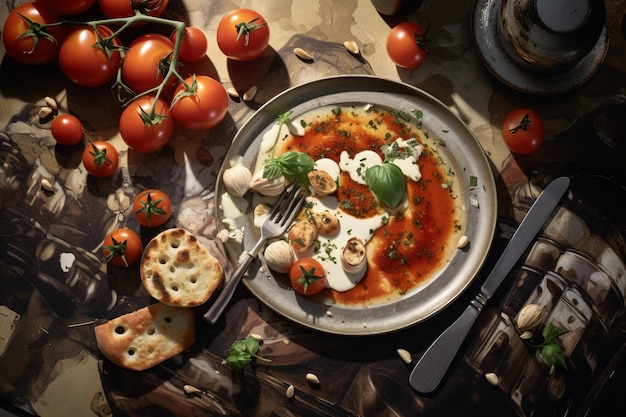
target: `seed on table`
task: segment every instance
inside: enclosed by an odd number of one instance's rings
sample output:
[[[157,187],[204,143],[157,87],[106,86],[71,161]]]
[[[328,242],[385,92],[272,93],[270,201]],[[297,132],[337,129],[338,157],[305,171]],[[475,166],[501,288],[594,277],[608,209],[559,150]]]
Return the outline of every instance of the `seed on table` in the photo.
[[[295,389],[293,385],[289,385],[286,390],[286,394],[287,398],[293,398],[295,394]]]
[[[523,332],[522,332],[519,337],[523,340],[529,340],[533,338],[533,334],[531,330],[527,330]]]
[[[243,100],[246,101],[252,101],[256,95],[258,90],[257,86],[253,86],[244,92],[243,96]]]
[[[300,48],[295,48],[294,51],[295,54],[300,58],[306,61],[313,61],[313,56],[306,51]]]
[[[52,112],[53,111],[51,107],[47,106],[43,106],[45,107],[40,108],[38,115],[40,119],[43,119],[50,115]]]
[[[47,96],[44,99],[45,102],[48,107],[49,107],[53,110],[57,110],[58,108],[58,106],[56,101],[54,98]]]
[[[320,384],[320,380],[319,379],[315,374],[311,373],[307,373],[305,377],[308,382],[311,383],[316,384]]]
[[[498,376],[494,373],[486,373],[485,376],[486,380],[491,384],[495,386],[496,386],[499,384],[499,380]]]
[[[229,87],[226,91],[229,96],[234,99],[239,99],[240,97],[238,92],[235,88],[231,87]]]
[[[54,188],[52,184],[48,179],[45,178],[41,180],[41,187],[46,191],[50,192],[54,192]]]
[[[259,342],[261,342],[263,341],[263,337],[260,335],[254,333],[250,333],[249,336],[253,338]]]
[[[351,53],[355,55],[358,55],[360,52],[359,48],[356,42],[352,41],[345,41],[344,44],[345,48]]]
[[[397,348],[397,353],[402,360],[407,364],[410,364],[412,361],[411,353],[406,350],[401,348]]]
[[[183,387],[185,393],[189,395],[193,395],[200,396],[202,393],[202,391],[194,386],[188,384]]]

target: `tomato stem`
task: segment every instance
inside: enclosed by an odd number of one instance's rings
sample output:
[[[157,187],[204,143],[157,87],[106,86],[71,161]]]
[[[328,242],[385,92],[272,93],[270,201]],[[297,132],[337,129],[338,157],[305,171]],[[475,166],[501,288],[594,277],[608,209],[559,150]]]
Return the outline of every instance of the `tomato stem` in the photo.
[[[509,131],[514,134],[515,133],[519,130],[527,131],[529,126],[532,124],[529,114],[525,114],[524,116],[518,125],[511,129]]]

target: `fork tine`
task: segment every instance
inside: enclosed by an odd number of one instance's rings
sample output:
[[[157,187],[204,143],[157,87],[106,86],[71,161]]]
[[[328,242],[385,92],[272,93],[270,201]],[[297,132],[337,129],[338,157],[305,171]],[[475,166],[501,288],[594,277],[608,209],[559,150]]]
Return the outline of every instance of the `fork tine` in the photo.
[[[287,208],[283,212],[283,218],[278,221],[281,226],[291,223],[300,210],[305,200],[305,194],[300,193],[303,188],[301,185],[294,194],[294,198],[291,199]]]
[[[286,205],[293,201],[298,192],[303,188],[294,182],[282,193],[277,201],[274,205],[268,216],[269,219],[276,222],[280,221],[280,217],[284,214]],[[275,221],[275,219],[278,215],[278,217]]]

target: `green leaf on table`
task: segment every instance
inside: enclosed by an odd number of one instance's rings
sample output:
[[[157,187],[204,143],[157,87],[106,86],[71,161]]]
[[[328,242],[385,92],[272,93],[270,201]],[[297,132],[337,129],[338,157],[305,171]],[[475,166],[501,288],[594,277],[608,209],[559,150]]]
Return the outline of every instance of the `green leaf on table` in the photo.
[[[258,340],[251,336],[250,336],[245,339],[235,341],[232,344],[229,351],[229,355],[225,361],[227,365],[237,371],[240,371],[248,365],[254,358],[268,362],[272,361],[257,355],[260,345]]]

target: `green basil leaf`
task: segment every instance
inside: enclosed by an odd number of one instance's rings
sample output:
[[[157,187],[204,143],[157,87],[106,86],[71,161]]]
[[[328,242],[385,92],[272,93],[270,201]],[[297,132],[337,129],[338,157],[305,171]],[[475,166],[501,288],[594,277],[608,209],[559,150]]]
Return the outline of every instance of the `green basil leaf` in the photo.
[[[406,193],[406,187],[404,175],[399,167],[392,163],[386,162],[382,164],[369,167],[366,171],[365,176],[365,180],[370,190],[378,200],[392,208],[398,207],[405,197]]]

